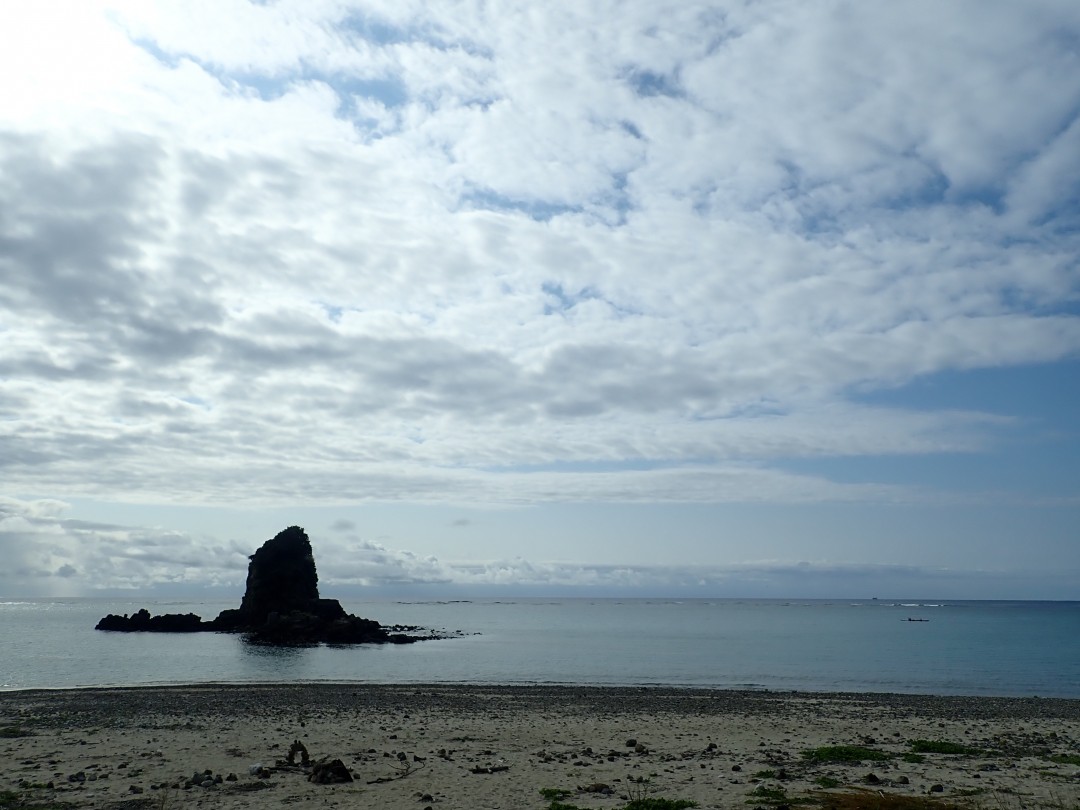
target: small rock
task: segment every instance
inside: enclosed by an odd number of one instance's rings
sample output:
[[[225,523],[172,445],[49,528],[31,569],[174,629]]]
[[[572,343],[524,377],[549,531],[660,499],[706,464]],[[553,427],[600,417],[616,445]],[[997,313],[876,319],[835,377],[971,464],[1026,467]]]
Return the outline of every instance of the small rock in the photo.
[[[610,795],[614,793],[614,790],[608,785],[604,783],[596,783],[583,787],[578,788],[582,792],[606,795]]]
[[[631,738],[626,741],[625,747],[630,748],[635,748],[638,744],[638,740]]]
[[[353,782],[353,776],[340,759],[324,759],[315,763],[307,781],[319,784],[332,784]]]

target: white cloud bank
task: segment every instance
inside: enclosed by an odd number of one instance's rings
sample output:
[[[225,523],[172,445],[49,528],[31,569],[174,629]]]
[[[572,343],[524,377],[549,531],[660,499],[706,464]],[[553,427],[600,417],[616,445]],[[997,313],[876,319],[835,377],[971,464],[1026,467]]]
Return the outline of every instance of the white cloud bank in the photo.
[[[536,3],[166,2],[43,0],[0,8],[0,475],[7,496],[187,504],[658,502],[939,502],[950,493],[889,483],[844,483],[782,467],[784,460],[980,452],[1016,423],[993,413],[871,407],[852,396],[943,372],[1075,359],[1080,351],[1077,178],[1080,174],[1080,8],[1074,2],[998,3]],[[18,525],[36,538],[25,570],[59,572],[80,529]],[[102,529],[99,542],[167,548],[184,542]]]
[[[389,498],[535,500],[568,498],[663,499],[673,466],[701,485],[679,488],[689,500],[729,498],[728,480],[744,475],[774,497],[860,498],[867,491],[768,471],[774,458],[976,450],[998,419],[975,413],[905,413],[857,406],[844,399],[850,389],[895,385],[932,372],[1058,360],[1080,349],[1077,302],[1075,174],[1080,77],[1070,34],[1080,28],[1074,4],[994,5],[783,4],[549,4],[544,10],[457,4],[205,3],[198,12],[169,4],[56,2],[6,8],[0,112],[0,435],[5,481],[12,491],[189,501]],[[659,471],[531,476],[502,472],[540,464],[648,462]]]

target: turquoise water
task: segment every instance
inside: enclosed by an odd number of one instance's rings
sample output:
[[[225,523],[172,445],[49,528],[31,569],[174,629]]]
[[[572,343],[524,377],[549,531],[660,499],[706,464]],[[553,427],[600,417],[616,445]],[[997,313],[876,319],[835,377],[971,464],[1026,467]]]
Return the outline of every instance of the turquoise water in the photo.
[[[210,682],[339,682],[642,685],[984,695],[1031,695],[1080,698],[1080,602],[971,602],[911,603],[870,600],[703,600],[523,599],[450,602],[342,602],[348,611],[381,621],[460,631],[464,637],[408,645],[341,648],[274,649],[250,645],[231,635],[112,634],[92,630],[105,613],[130,613],[145,605],[153,612],[194,612],[208,618],[236,604],[99,600],[0,600],[0,689]]]

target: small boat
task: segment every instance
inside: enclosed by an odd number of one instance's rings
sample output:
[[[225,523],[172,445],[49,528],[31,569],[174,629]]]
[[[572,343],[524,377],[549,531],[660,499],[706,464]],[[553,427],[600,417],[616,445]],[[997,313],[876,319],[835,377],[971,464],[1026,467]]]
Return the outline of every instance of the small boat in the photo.
[[[908,617],[905,621],[912,622],[929,622],[930,620],[929,619],[921,618],[916,618]]]

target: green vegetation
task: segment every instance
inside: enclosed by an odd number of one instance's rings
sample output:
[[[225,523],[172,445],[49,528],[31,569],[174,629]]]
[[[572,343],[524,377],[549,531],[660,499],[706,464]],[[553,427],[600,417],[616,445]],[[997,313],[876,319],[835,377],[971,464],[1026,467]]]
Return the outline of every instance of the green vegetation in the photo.
[[[622,810],[685,810],[689,808],[697,807],[697,803],[693,801],[680,799],[676,800],[655,797],[632,800]]]
[[[671,799],[659,797],[647,797],[641,795],[630,798],[629,802],[616,810],[686,810],[697,806],[696,802],[682,799]],[[562,800],[574,795],[572,791],[555,788],[545,788],[540,790],[541,795],[551,802],[547,810],[584,810],[578,806],[567,803]],[[641,783],[645,783],[649,780],[643,778]]]
[[[782,787],[772,787],[760,785],[749,794],[746,804],[769,805],[778,807],[797,805],[817,805],[820,799],[810,796],[795,798],[788,796]]]
[[[1054,754],[1046,757],[1049,761],[1059,764],[1067,764],[1080,766],[1080,755],[1074,754]]]
[[[765,779],[776,779],[776,772],[773,770],[762,770],[753,774],[754,778]]]
[[[901,759],[905,762],[918,764],[926,762],[926,757],[921,754],[910,752],[906,752],[901,755]]]
[[[842,784],[839,780],[832,777],[822,776],[814,780],[815,784],[824,789],[833,789],[840,786]]]
[[[32,736],[33,732],[30,731],[19,726],[10,726],[6,727],[0,728],[0,738],[16,738]]]
[[[747,803],[761,802],[777,804],[790,802],[783,788],[760,785],[748,794],[752,797]]]
[[[68,810],[73,806],[66,803],[51,801],[33,801],[18,793],[8,790],[0,790],[0,810]]]
[[[825,746],[801,752],[803,759],[816,763],[856,763],[868,761],[884,761],[889,759],[889,755],[883,751],[856,746],[844,745],[846,746]]]
[[[696,802],[688,800],[663,798],[658,796],[631,800],[619,810],[686,810],[697,806]],[[569,804],[557,800],[550,803],[548,810],[584,810],[577,805]]]
[[[823,810],[971,810],[969,805],[958,804],[922,796],[882,793],[875,791],[855,791],[851,792],[822,794],[817,797]]]
[[[911,748],[914,753],[918,753],[972,755],[977,755],[982,753],[981,749],[972,748],[961,744],[940,740],[929,740],[918,739],[909,741]]]

